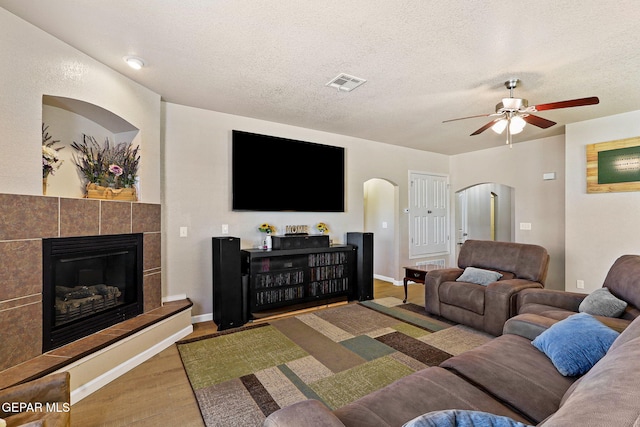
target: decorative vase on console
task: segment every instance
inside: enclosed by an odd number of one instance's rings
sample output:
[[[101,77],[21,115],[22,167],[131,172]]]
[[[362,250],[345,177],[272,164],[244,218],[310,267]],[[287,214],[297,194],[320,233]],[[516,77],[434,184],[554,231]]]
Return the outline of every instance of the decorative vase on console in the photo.
[[[315,228],[319,231],[322,236],[328,232],[329,232],[328,226],[324,223],[323,222],[319,222],[316,226]]]
[[[266,233],[262,243],[262,249],[272,249],[272,234],[276,231],[275,227],[267,223],[262,223],[258,228],[260,232]]]

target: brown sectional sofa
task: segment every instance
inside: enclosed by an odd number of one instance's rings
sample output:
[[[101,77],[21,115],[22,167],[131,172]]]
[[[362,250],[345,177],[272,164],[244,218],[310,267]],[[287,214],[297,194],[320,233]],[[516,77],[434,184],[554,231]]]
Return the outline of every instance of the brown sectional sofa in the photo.
[[[640,370],[635,369],[635,361],[640,360],[640,320],[634,320],[615,341],[607,353],[591,370],[581,377],[565,377],[560,374],[547,356],[532,345],[530,337],[511,334],[505,334],[481,346],[446,360],[438,367],[431,367],[414,373],[333,412],[318,401],[310,400],[297,403],[273,413],[264,422],[265,427],[280,427],[308,425],[320,426],[375,427],[400,426],[419,415],[432,411],[448,409],[468,409],[502,415],[524,423],[547,427],[610,426],[623,427],[640,426],[640,387]],[[511,321],[518,323],[518,316]]]
[[[518,298],[518,314],[523,315],[518,317],[518,322],[507,322],[505,333],[516,333],[527,336],[535,336],[545,329],[558,321],[578,312],[580,305],[588,295],[586,294],[544,289],[525,289],[520,292]],[[640,315],[640,256],[636,255],[623,255],[616,260],[607,274],[602,287],[608,289],[612,295],[626,302],[627,306],[620,317],[595,316],[602,322],[613,329],[621,331]]]
[[[317,400],[303,401],[274,412],[264,422],[265,427],[291,427],[304,425],[335,427],[384,427],[399,426],[425,413],[434,411],[456,409],[480,411],[511,418],[522,423],[546,427],[640,427],[640,370],[635,368],[640,356],[640,292],[640,255],[624,255],[613,264],[603,284],[614,296],[627,302],[627,306],[620,318],[594,317],[613,329],[622,331],[601,360],[581,377],[563,376],[545,354],[532,345],[532,340],[561,320],[575,314],[586,295],[540,289],[522,290],[518,307],[523,313],[509,319],[504,326],[504,334],[481,346],[444,361],[440,366],[423,369],[399,380],[352,403],[332,411]]]
[[[425,306],[427,312],[486,332],[495,336],[502,334],[504,323],[510,318],[517,314],[517,296],[520,291],[530,288],[543,288],[548,268],[549,256],[545,248],[536,245],[507,242],[468,240],[462,245],[458,258],[458,268],[452,268],[429,271],[425,279]],[[503,275],[499,280],[485,286],[480,284],[463,281],[458,281],[467,267],[472,267],[499,272]]]

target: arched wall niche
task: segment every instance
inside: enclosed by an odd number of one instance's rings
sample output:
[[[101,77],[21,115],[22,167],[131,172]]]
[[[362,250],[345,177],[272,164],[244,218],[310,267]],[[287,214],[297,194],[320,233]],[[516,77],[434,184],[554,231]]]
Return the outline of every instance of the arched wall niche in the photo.
[[[46,195],[75,198],[83,198],[85,193],[85,183],[75,164],[74,156],[78,153],[70,146],[74,141],[80,143],[83,139],[83,134],[93,136],[98,143],[103,144],[107,138],[111,144],[131,143],[135,146],[140,145],[141,138],[139,129],[121,117],[99,106],[80,100],[71,98],[47,95],[42,96],[42,122],[51,138],[58,141],[52,148],[61,148],[58,152],[61,161],[59,168],[47,178]],[[136,184],[138,195],[140,195],[140,182]]]

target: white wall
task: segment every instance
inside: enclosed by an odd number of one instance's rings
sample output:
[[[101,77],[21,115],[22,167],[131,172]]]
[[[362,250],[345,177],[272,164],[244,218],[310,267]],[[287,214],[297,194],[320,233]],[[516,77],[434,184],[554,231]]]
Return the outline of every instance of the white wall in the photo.
[[[2,84],[2,95],[0,101],[0,193],[42,195],[41,147],[42,95],[62,96],[77,99],[97,105],[123,118],[140,130],[141,163],[140,168],[141,200],[150,203],[159,203],[161,198],[160,187],[160,96],[147,89],[46,33],[18,18],[0,7],[0,77]]]
[[[515,242],[541,245],[547,249],[550,255],[550,264],[545,287],[552,289],[564,289],[565,277],[564,265],[565,251],[564,229],[565,223],[565,184],[564,135],[513,144],[513,149],[503,145],[496,148],[451,156],[451,181],[452,193],[476,184],[493,182],[506,185],[514,188],[515,220]],[[543,173],[556,172],[556,179],[551,181],[543,181]],[[532,224],[532,230],[520,230],[518,225],[523,222]],[[452,205],[451,211],[456,212]],[[454,196],[451,203],[455,203]]]
[[[624,192],[600,194],[586,194],[586,145],[640,136],[640,110],[618,115],[571,124],[566,126],[566,274],[567,290],[577,292],[590,292],[601,287],[608,270],[618,257],[625,254],[640,254],[640,222],[637,217],[640,210],[640,192]],[[585,290],[576,289],[576,280],[585,280]]]
[[[257,228],[263,222],[272,223],[281,232],[287,224],[314,226],[319,221],[327,223],[330,229],[329,235],[334,242],[344,242],[347,231],[364,231],[364,182],[372,178],[382,178],[399,184],[399,209],[408,205],[408,169],[448,174],[448,156],[441,155],[297,127],[166,103],[164,107],[164,234],[166,264],[163,268],[165,288],[163,295],[187,294],[194,302],[194,314],[206,314],[212,311],[212,297],[211,236],[221,236],[221,224],[229,224],[229,235],[241,238],[242,248],[255,247],[262,238]],[[230,177],[231,132],[234,129],[337,146],[346,147],[346,213],[236,212],[231,211]],[[397,229],[400,239],[400,263],[408,263],[407,216],[400,214]],[[179,238],[179,227],[188,227],[188,238]],[[254,175],[258,186],[261,171],[246,171]],[[403,276],[399,267],[394,278],[398,280]]]

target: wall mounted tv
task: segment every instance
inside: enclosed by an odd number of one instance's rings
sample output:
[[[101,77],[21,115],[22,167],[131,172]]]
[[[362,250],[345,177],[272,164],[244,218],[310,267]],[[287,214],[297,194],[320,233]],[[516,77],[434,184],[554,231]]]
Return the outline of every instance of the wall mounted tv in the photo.
[[[344,148],[288,139],[233,130],[232,137],[232,209],[236,211],[293,211],[316,212],[344,212],[345,184],[345,166]]]

